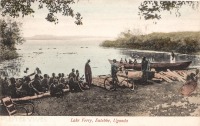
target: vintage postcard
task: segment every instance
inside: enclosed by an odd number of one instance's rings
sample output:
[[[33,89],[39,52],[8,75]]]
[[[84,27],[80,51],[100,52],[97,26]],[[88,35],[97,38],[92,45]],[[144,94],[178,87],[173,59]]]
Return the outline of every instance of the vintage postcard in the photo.
[[[158,126],[179,125],[186,126],[190,125],[195,126],[200,126],[200,90],[199,86],[200,70],[200,1],[174,1],[113,0],[0,0],[0,107],[0,126],[27,125],[33,126],[38,125],[77,125],[106,125],[111,126],[118,125],[141,126]]]

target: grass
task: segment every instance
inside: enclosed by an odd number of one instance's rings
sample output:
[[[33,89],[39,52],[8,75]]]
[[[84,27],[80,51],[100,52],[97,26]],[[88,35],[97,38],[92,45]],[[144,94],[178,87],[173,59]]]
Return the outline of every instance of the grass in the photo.
[[[83,92],[75,93],[70,93],[65,94],[62,98],[51,97],[34,100],[35,108],[36,112],[35,115],[48,116],[188,116],[194,112],[199,104],[193,105],[186,100],[183,96],[179,94],[178,90],[182,85],[182,83],[171,83],[173,84],[166,83],[161,84],[156,84],[143,86],[139,85],[138,89],[134,92],[127,88],[120,88],[116,91],[108,91],[104,89],[97,87],[93,87],[89,90]],[[174,104],[178,104],[180,101],[187,104],[187,107],[175,105]],[[194,98],[198,100],[199,93],[194,94]],[[167,104],[170,105],[165,108],[163,104]],[[156,106],[161,106],[158,110]]]
[[[90,90],[86,90],[83,92],[74,93],[68,92],[61,98],[51,97],[44,98],[32,100],[35,106],[35,111],[34,116],[199,116],[200,113],[194,113],[199,111],[199,107],[200,103],[199,104],[198,100],[200,96],[199,89],[190,96],[191,97],[186,98],[181,95],[179,91],[180,87],[184,84],[181,82],[174,82],[170,83],[165,82],[158,84],[158,83],[147,85],[142,85],[138,84],[138,88],[134,92],[128,88],[117,88],[117,91],[109,91],[99,87],[92,86]],[[0,111],[0,115],[3,115],[4,113]]]
[[[147,50],[167,51],[169,52],[173,51],[187,54],[196,53],[200,52],[200,32],[173,32],[169,33],[153,33],[145,35],[136,35],[129,33],[123,33],[123,36],[118,37],[116,40],[110,41],[112,40],[107,40],[100,44],[102,45],[99,46],[107,47],[126,48],[136,49]]]

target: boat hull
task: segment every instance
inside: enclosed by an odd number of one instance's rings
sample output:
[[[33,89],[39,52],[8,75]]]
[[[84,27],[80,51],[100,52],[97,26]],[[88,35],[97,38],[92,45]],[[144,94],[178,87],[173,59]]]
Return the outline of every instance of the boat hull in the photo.
[[[193,61],[186,61],[184,62],[168,63],[160,62],[162,63],[150,63],[150,67],[151,69],[153,68],[157,71],[164,71],[168,69],[173,70],[182,70],[188,68],[189,66],[192,62]],[[131,64],[125,63],[121,63],[117,61],[116,65],[117,64],[119,66],[124,66],[125,69],[132,69],[140,71],[141,69],[141,63]],[[112,60],[110,60],[108,61],[112,64],[113,63]]]

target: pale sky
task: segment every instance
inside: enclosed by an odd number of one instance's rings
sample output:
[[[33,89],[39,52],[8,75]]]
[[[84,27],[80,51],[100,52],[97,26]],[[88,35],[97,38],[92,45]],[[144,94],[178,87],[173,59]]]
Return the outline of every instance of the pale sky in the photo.
[[[162,16],[162,20],[157,21],[157,24],[153,24],[153,20],[146,21],[138,16],[138,5],[142,2],[138,0],[79,0],[81,1],[72,6],[76,13],[77,11],[81,13],[83,18],[83,26],[78,26],[74,23],[75,19],[68,17],[58,15],[59,19],[59,23],[55,25],[56,24],[48,22],[45,18],[47,14],[47,10],[37,10],[33,17],[29,16],[19,20],[23,22],[23,33],[24,37],[28,37],[36,35],[45,35],[68,36],[100,36],[117,37],[119,34],[121,32],[128,29],[140,29],[143,33],[160,32],[188,31],[200,31],[200,11],[195,11],[189,8],[181,9],[182,16],[178,18],[174,14],[170,15],[168,11]]]

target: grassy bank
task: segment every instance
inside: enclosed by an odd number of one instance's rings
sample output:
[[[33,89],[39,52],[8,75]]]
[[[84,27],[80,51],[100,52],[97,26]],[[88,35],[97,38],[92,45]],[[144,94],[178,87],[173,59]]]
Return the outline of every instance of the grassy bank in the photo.
[[[126,48],[136,49],[147,50],[167,51],[169,52],[172,51],[189,54],[194,53],[200,52],[200,32],[181,32],[161,33],[153,33],[145,35],[135,35],[127,32],[122,35],[115,40],[107,40],[103,42],[100,46],[107,47]]]
[[[143,86],[144,85],[138,85],[138,89],[136,91],[132,91],[127,88],[120,88],[116,91],[108,91],[104,89],[97,87],[93,87],[89,90],[82,92],[74,93],[70,93],[65,94],[62,98],[51,97],[40,99],[34,100],[36,116],[40,115],[41,116],[199,116],[200,113],[198,113],[199,109],[198,106],[200,105],[197,99],[199,98],[199,92],[194,93],[191,97],[192,100],[184,98],[178,91],[183,84],[179,82],[172,82],[174,83],[169,83],[155,84]]]
[[[18,57],[18,52],[17,54],[16,50],[0,50],[0,62],[6,60],[8,60],[13,59]]]

